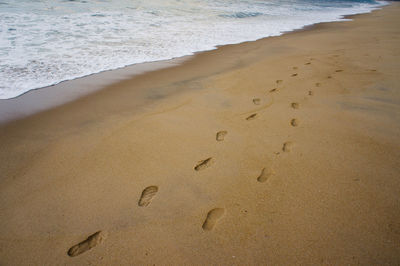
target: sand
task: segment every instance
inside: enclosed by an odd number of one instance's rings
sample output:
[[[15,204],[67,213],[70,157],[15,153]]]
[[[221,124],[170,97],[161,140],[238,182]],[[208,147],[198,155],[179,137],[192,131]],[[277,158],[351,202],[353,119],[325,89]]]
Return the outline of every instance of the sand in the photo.
[[[223,46],[216,50],[199,54],[181,65],[145,74],[112,85],[102,90],[67,104],[0,126],[0,265],[337,265],[400,265],[400,39],[400,3],[395,3],[373,13],[355,16],[353,21],[320,24],[310,29],[238,45]]]

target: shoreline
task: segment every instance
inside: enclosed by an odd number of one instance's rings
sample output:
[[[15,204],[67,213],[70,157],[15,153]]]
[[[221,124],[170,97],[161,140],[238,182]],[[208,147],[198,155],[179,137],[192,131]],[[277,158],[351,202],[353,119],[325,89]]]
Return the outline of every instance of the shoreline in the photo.
[[[0,125],[0,262],[9,265],[267,265],[400,265],[400,138],[400,52],[400,3],[394,3],[372,13],[359,15],[352,21],[328,23],[306,30],[238,45],[224,46],[217,50],[201,53],[181,64],[136,76],[57,107]]]
[[[142,74],[177,65],[190,58],[190,56],[161,61],[140,63],[116,69],[104,71],[71,80],[63,81],[57,84],[45,87],[30,90],[22,94],[12,98],[6,99],[0,99],[0,125],[30,116],[40,112],[46,111],[68,103],[106,88],[111,85],[134,77]]]
[[[281,35],[265,37],[252,41],[247,41],[233,44],[217,45],[214,49],[195,52],[191,55],[187,55],[180,57],[158,61],[146,62],[130,65],[115,69],[107,70],[70,80],[62,81],[56,84],[27,91],[15,97],[6,99],[0,99],[0,125],[27,117],[71,102],[105,89],[113,85],[136,77],[144,74],[149,73],[166,68],[173,67],[184,63],[189,60],[193,60],[197,56],[206,53],[216,52],[226,46],[246,45],[252,43],[267,40],[271,38],[278,38],[285,35],[305,31],[309,31],[324,25],[332,23],[340,23],[350,21],[358,16],[362,16],[383,8],[391,4],[389,1],[388,4],[378,7],[365,13],[360,13],[348,15],[343,15],[340,21],[321,22],[304,26],[301,28],[286,32],[282,32]]]

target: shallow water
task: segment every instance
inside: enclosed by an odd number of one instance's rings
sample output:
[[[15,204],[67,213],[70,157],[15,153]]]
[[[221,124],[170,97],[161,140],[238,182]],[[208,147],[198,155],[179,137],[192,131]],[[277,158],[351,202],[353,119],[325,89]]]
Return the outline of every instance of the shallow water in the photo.
[[[231,44],[254,40],[270,36],[274,36],[315,23],[341,20],[343,15],[368,12],[386,3],[369,0],[359,1],[293,0],[248,0],[244,1],[232,0],[135,0],[0,0],[0,99],[12,98],[30,90],[55,84],[65,80],[73,79],[106,70],[114,69],[133,64],[169,59],[191,54],[195,52],[214,49],[218,45]]]

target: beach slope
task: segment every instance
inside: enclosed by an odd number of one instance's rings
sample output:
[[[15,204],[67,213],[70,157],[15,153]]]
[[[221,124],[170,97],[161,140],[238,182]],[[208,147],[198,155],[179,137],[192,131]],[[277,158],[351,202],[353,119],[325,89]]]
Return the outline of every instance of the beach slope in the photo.
[[[121,82],[62,106],[2,125],[0,131],[0,265],[320,265],[400,265],[400,88],[400,3],[394,3],[372,13],[354,16],[352,21],[319,24],[312,28],[258,41],[221,47],[214,51],[200,53],[181,65],[141,75]]]

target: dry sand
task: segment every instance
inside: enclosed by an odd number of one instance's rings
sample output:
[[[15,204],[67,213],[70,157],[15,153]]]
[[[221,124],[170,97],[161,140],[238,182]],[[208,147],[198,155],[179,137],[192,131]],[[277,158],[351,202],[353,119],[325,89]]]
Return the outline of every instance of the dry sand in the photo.
[[[321,24],[311,29],[253,42],[222,47],[215,51],[201,53],[182,65],[142,75],[117,84],[68,104],[4,125],[0,129],[0,265],[230,265],[359,265],[400,265],[400,4],[396,3],[372,13],[356,16],[354,21]]]

